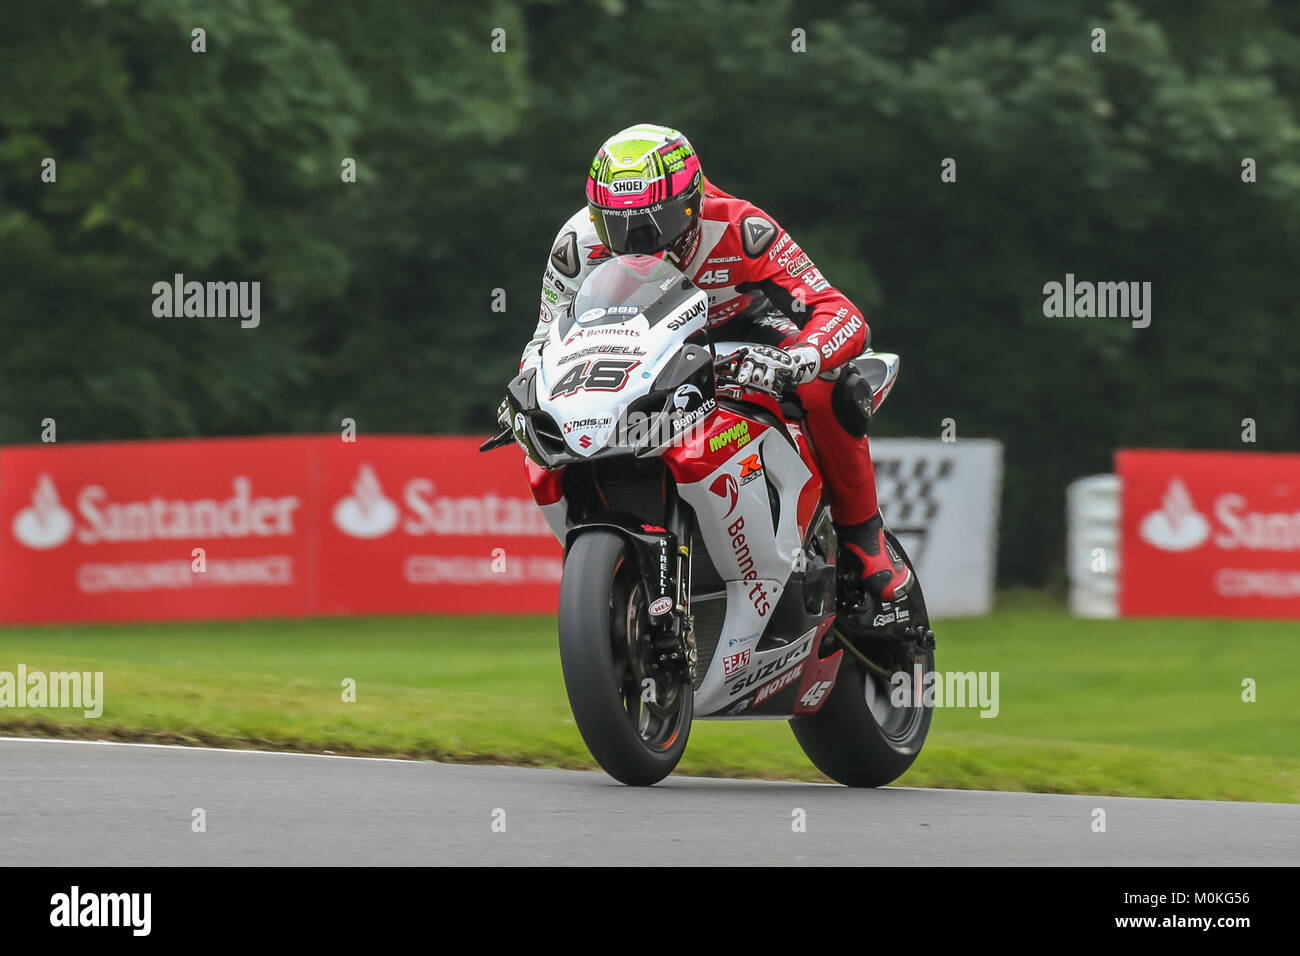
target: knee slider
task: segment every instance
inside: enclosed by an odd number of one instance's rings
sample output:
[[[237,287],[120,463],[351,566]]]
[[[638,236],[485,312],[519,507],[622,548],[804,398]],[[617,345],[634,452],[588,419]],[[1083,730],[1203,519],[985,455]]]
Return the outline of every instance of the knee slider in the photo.
[[[830,398],[832,411],[837,421],[846,432],[855,438],[863,438],[867,433],[873,409],[873,390],[868,378],[853,362],[848,362],[832,390]]]

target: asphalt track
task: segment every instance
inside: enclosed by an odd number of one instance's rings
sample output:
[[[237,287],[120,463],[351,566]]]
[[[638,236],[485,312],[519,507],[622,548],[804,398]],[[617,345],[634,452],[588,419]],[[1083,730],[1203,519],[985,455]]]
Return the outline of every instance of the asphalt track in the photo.
[[[648,865],[968,865],[1294,865],[1300,862],[1300,806],[901,788],[858,791],[827,785],[673,777],[651,789],[627,789],[600,773],[157,746],[0,738],[0,860],[5,865]],[[1106,810],[1106,832],[1092,831],[1095,807]],[[205,811],[206,832],[192,831],[195,808]],[[798,810],[804,811],[805,832],[793,832]]]

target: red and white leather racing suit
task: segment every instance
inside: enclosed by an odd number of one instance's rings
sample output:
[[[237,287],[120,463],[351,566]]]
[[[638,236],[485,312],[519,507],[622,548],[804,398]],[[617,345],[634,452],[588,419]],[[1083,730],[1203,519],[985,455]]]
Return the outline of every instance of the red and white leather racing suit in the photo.
[[[821,377],[863,352],[869,339],[869,329],[853,302],[826,280],[807,254],[773,218],[749,202],[727,194],[705,179],[699,237],[681,269],[709,298],[708,328],[713,340],[749,341],[788,348],[799,345],[810,345],[820,353],[820,376],[797,389],[822,472],[835,521],[843,525],[856,525],[873,517],[878,509],[873,467],[867,439],[850,436],[840,425],[831,408],[830,396],[834,381]],[[564,315],[587,274],[611,255],[598,237],[584,205],[559,231],[544,274],[539,322],[521,360],[521,369],[537,363],[539,350],[555,317]]]

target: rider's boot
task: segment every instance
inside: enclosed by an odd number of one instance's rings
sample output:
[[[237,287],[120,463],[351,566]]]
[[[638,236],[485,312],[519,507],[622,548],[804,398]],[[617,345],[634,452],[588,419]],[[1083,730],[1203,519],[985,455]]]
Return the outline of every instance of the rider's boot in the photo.
[[[883,520],[878,509],[873,516],[864,522],[852,525],[837,525],[841,544],[861,561],[863,568],[862,574],[866,587],[878,600],[891,601],[903,598],[912,587],[914,577],[910,569],[892,549],[885,538]]]

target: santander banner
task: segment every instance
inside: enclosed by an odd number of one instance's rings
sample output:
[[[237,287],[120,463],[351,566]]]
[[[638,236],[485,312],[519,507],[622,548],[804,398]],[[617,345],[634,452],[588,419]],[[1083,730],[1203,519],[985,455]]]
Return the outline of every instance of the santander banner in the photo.
[[[320,560],[319,589],[312,613],[521,613],[553,613],[557,606],[562,564],[561,548],[532,497],[523,474],[523,451],[513,447],[487,454],[477,452],[482,437],[376,437],[350,444],[323,438],[317,448],[322,509],[318,519]]]
[[[206,619],[341,613],[549,613],[556,609],[562,553],[527,490],[518,454],[479,455],[476,438],[364,436],[352,444],[335,437],[294,437],[7,447],[0,450],[0,622]]]
[[[1123,488],[1120,575],[1120,613],[1126,616],[1300,617],[1300,455],[1235,452],[1119,451],[1115,457]]]

